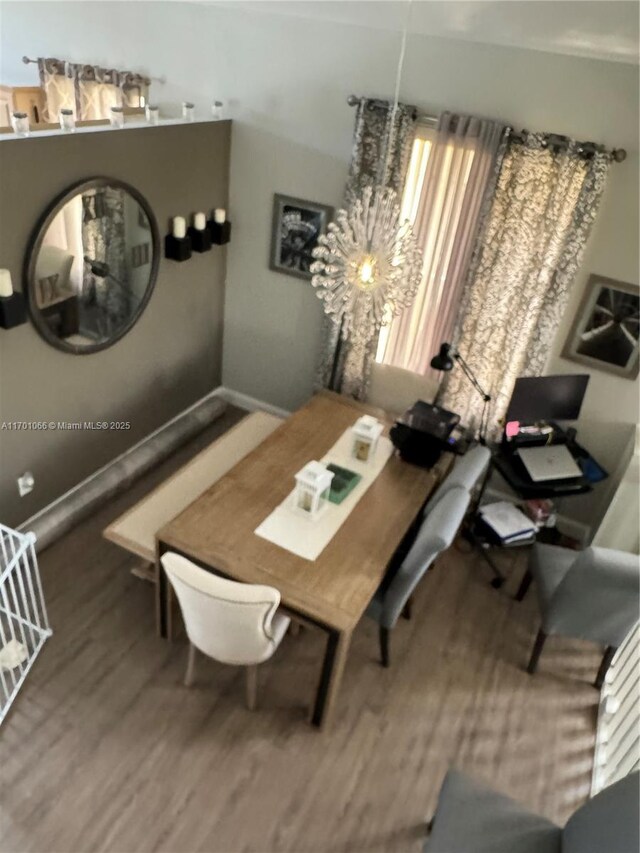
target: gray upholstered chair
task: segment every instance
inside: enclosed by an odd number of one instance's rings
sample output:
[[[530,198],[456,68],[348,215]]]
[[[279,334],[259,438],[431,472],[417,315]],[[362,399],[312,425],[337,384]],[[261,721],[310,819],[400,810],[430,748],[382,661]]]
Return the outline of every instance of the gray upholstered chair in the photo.
[[[595,687],[601,687],[607,670],[617,648],[637,622],[640,604],[640,565],[638,556],[626,552],[592,546],[578,553],[570,549],[537,543],[532,550],[528,568],[516,597],[518,601],[523,599],[532,580],[536,581],[542,624],[536,639],[528,667],[528,673],[534,673],[547,636],[555,634],[589,640],[604,646],[606,650],[595,683]]]
[[[563,828],[529,811],[509,798],[455,770],[450,770],[443,783],[431,833],[424,847],[424,853],[637,853],[639,846],[639,800],[640,788],[638,771],[633,773],[602,791],[575,812]]]
[[[462,456],[458,457],[451,471],[428,501],[424,510],[425,515],[429,513],[438,502],[450,489],[461,486],[471,493],[487,471],[491,456],[489,449],[485,446],[477,445]]]
[[[448,491],[423,521],[415,540],[408,553],[399,566],[386,576],[366,611],[366,615],[378,622],[382,666],[389,667],[389,636],[411,595],[424,575],[434,562],[438,555],[451,545],[466,512],[470,498],[468,490],[458,486]]]

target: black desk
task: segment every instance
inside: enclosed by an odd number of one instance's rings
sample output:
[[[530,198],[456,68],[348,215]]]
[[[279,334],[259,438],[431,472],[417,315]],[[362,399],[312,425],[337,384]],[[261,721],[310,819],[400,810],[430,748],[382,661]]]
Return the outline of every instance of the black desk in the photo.
[[[533,482],[519,456],[501,445],[497,445],[492,450],[492,459],[491,463],[494,469],[498,471],[508,484],[523,500],[547,498],[551,499],[586,493],[592,491],[592,486],[585,476],[561,480],[541,481]]]
[[[583,476],[569,479],[533,482],[519,456],[501,443],[491,447],[491,460],[476,503],[475,510],[468,532],[471,540],[478,549],[494,574],[492,585],[497,589],[504,583],[505,577],[495,563],[488,552],[490,546],[505,547],[522,547],[532,544],[535,540],[535,536],[531,539],[508,545],[500,542],[496,536],[492,536],[490,531],[478,516],[477,511],[493,470],[497,471],[521,500],[538,499],[552,499],[591,492],[593,487],[589,480]],[[587,453],[577,445],[578,452]]]

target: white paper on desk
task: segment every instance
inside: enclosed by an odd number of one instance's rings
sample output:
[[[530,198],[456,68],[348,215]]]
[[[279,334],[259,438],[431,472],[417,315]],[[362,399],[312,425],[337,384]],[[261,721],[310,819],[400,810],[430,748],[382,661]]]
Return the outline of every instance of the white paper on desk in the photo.
[[[301,515],[293,506],[293,490],[287,497],[255,530],[255,534],[305,559],[315,561],[338,531],[353,509],[382,470],[394,451],[391,441],[382,435],[379,439],[374,459],[367,463],[360,462],[351,456],[352,433],[349,427],[321,461],[326,464],[333,463],[358,473],[362,478],[340,505],[329,503],[318,518],[312,519]]]
[[[532,521],[512,503],[505,501],[501,501],[481,506],[479,512],[484,520],[501,539],[508,540],[522,535],[535,533],[536,528]]]

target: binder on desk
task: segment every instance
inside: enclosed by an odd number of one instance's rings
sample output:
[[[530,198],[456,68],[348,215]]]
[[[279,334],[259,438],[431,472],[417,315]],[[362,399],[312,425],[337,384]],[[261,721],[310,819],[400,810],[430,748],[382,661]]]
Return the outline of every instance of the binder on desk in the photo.
[[[533,522],[513,504],[506,501],[501,501],[484,505],[479,508],[479,514],[482,520],[498,538],[503,544],[513,544],[535,538],[536,528]]]

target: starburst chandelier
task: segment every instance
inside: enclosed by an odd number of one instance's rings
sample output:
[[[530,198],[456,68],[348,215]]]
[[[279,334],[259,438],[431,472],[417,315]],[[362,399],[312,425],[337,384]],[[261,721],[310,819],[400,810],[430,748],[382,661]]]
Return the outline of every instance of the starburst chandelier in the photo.
[[[325,313],[340,325],[343,338],[349,338],[356,344],[363,344],[369,341],[379,329],[411,304],[420,285],[422,253],[418,247],[409,221],[400,224],[400,211],[396,193],[393,189],[373,188],[368,186],[348,211],[339,209],[335,222],[329,224],[327,234],[321,236],[313,254],[316,259],[311,265],[312,285],[317,288],[317,296],[323,300]]]
[[[312,283],[327,315],[341,328],[342,338],[351,340],[356,346],[365,346],[381,328],[412,304],[420,284],[422,268],[422,256],[409,221],[400,222],[400,205],[397,193],[387,185],[390,155],[395,127],[408,27],[408,14],[404,28],[396,78],[395,96],[389,122],[379,187],[367,186],[349,210],[339,209],[335,221],[328,225],[327,234],[319,236],[318,245],[313,251],[314,261],[311,265]]]

